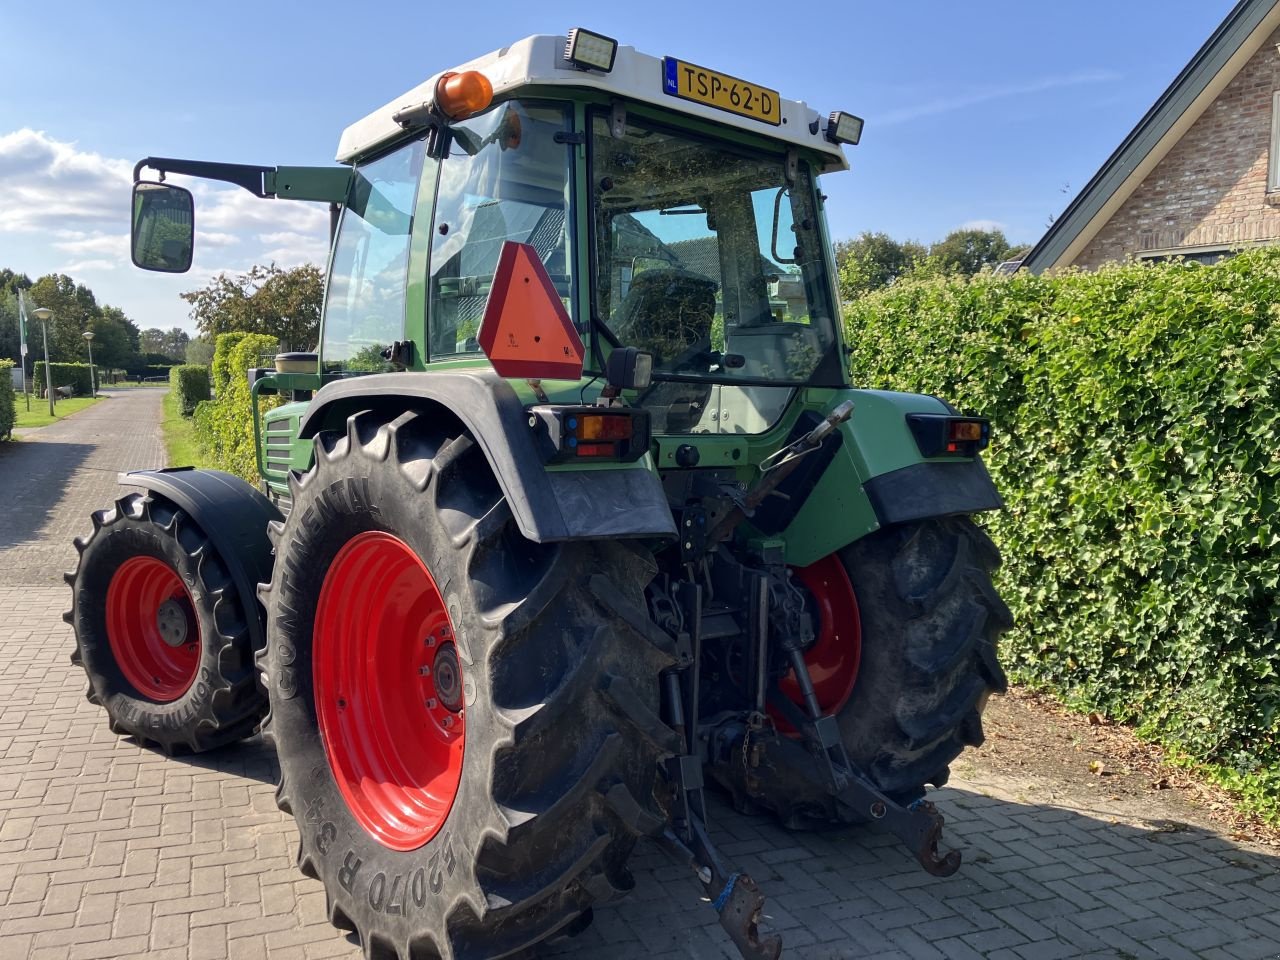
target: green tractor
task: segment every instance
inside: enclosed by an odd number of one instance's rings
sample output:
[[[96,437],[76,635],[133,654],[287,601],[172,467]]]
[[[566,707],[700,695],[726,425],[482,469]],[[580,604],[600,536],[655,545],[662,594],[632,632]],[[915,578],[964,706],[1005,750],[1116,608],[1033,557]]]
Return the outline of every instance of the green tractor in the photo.
[[[77,662],[115,732],[168,751],[214,749],[260,731],[279,752],[278,805],[298,821],[301,871],[324,884],[331,922],[358,935],[370,958],[509,957],[586,927],[593,908],[633,887],[626,861],[639,837],[651,837],[685,860],[743,957],[778,957],[782,944],[759,929],[763,895],[716,852],[706,790],[714,784],[740,809],[768,811],[793,829],[881,821],[935,875],[954,872],[960,856],[938,850],[942,818],[924,797],[966,745],[980,745],[985,701],[1006,686],[996,646],[1011,617],[991,586],[999,553],[970,517],[1002,505],[980,458],[990,426],[932,397],[856,389],[850,384],[818,174],[847,168],[842,145],[858,142],[861,119],[817,112],[772,90],[675,58],[653,58],[583,29],[526,39],[431,79],[346,129],[334,168],[263,167],[147,157],[135,170],[132,241],[138,267],[179,273],[191,265],[194,213],[191,193],[163,181],[168,172],[236,183],[259,196],[330,203],[332,234],[322,332],[316,352],[283,354],[251,372],[261,488],[219,471],[182,469],[131,472],[121,482],[138,489],[95,516],[71,582]]]

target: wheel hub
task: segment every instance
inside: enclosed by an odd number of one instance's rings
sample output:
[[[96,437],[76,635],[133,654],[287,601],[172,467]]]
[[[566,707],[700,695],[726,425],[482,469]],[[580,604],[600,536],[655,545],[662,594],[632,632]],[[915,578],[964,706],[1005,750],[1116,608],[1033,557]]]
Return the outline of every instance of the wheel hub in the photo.
[[[171,598],[160,604],[156,615],[157,625],[161,638],[168,646],[176,648],[186,644],[190,628],[189,614],[185,604],[177,598]]]
[[[454,645],[450,643],[441,647],[435,658],[434,667],[435,688],[441,704],[450,711],[456,713],[461,710],[463,703],[463,696],[460,667]]]

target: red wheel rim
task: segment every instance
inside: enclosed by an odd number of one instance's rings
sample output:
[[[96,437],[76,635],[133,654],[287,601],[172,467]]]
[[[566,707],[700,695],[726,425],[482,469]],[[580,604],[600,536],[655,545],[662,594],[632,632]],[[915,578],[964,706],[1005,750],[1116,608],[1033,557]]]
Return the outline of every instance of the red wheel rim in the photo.
[[[409,546],[390,534],[374,531],[357,535],[344,545],[331,564],[321,588],[314,631],[313,682],[319,728],[330,767],[349,809],[370,835],[389,848],[402,851],[414,850],[436,836],[455,800],[462,773],[465,736],[462,683],[449,617],[440,593],[428,570]]]
[[[860,616],[856,596],[844,565],[836,554],[832,554],[806,567],[793,569],[795,576],[811,594],[817,612],[816,641],[803,657],[824,715],[837,714],[850,699],[858,674],[861,650]],[[803,709],[804,701],[793,670],[780,680],[780,688],[785,696]],[[779,715],[771,713],[780,730],[795,734],[794,729]]]
[[[156,558],[140,556],[128,559],[117,569],[108,586],[106,601],[106,626],[108,643],[116,663],[127,681],[144,697],[156,702],[172,702],[183,695],[195,679],[200,661],[201,637],[190,595],[178,574],[166,563]]]

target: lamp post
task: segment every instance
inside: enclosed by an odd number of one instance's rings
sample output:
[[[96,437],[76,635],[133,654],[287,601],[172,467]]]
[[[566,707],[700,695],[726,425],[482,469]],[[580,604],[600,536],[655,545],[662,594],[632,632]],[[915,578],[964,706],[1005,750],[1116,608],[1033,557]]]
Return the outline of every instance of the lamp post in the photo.
[[[92,355],[92,342],[95,336],[92,331],[86,331],[82,335],[88,345],[91,385],[91,397],[96,399],[96,380]]]
[[[46,372],[46,387],[50,417],[55,416],[54,403],[54,387],[52,382],[51,367],[48,350],[47,327],[47,321],[52,317],[52,310],[46,307],[37,307],[32,310],[32,315],[42,323],[43,338]]]

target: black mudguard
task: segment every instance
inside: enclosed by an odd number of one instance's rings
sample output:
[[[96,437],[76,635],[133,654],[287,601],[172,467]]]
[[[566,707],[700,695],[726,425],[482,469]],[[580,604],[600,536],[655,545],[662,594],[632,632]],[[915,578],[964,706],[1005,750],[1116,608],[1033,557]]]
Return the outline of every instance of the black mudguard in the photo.
[[[536,446],[525,409],[511,385],[490,369],[375,374],[349,378],[327,384],[316,394],[300,424],[299,437],[308,439],[324,429],[344,430],[346,417],[363,409],[388,413],[409,408],[458,420],[483,451],[501,487],[523,536],[535,542],[627,538],[676,537],[674,521],[660,482],[655,473],[635,466],[614,470],[548,471]]]
[[[976,460],[954,462],[925,461],[872,478],[862,485],[881,527],[923,519],[1004,509],[1004,504],[983,463]]]
[[[264,613],[257,597],[257,584],[271,581],[273,558],[267,528],[268,522],[283,520],[282,516],[266,497],[243,479],[222,471],[187,468],[125,472],[118,477],[121,484],[143,488],[170,501],[187,513],[203,531],[228,569],[244,610],[253,612],[248,626],[255,651],[265,645]]]

